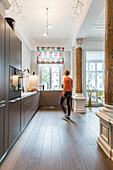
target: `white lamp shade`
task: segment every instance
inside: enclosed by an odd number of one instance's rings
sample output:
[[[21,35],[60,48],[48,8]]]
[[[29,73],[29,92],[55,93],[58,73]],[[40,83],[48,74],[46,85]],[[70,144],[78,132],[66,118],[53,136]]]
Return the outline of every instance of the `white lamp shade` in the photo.
[[[38,88],[38,84],[39,78],[37,75],[30,75],[29,78],[29,83],[31,89],[33,87]]]

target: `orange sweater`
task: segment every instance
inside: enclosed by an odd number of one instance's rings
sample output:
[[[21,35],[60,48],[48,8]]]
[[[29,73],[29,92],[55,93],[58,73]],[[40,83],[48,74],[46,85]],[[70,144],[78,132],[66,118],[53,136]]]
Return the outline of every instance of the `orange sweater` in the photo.
[[[72,91],[73,87],[73,79],[71,77],[65,76],[67,77],[64,77],[63,90],[63,97],[66,92],[67,91]]]

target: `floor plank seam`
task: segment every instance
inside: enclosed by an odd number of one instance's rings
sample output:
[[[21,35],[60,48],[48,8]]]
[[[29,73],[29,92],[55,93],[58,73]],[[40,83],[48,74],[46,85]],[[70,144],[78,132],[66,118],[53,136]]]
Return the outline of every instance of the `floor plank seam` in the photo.
[[[37,119],[35,121],[31,131],[28,137],[24,146],[24,149],[26,147],[27,143],[30,138],[30,135],[32,135],[34,127],[36,126],[38,119],[40,119],[41,116],[37,117]],[[36,117],[33,117],[34,119],[32,119],[28,126],[30,127],[30,126],[34,120]],[[17,162],[16,162],[14,167],[15,167]],[[21,154],[20,155],[18,159],[20,158]],[[36,115],[35,114],[35,116],[36,116]],[[30,123],[31,123],[31,124],[30,125]],[[27,130],[27,129],[26,128],[26,130]],[[18,160],[17,159],[17,161],[18,161]],[[13,169],[14,169],[14,168],[13,167]]]
[[[39,125],[37,126],[40,126],[37,132],[36,139],[38,137],[38,133],[41,128],[41,126],[43,122],[44,114],[43,117]],[[35,141],[34,144],[30,153],[29,157],[30,158],[35,144]],[[29,161],[29,158],[28,160],[28,161],[26,165],[26,167]],[[28,170],[26,168],[25,166],[25,170]],[[37,125],[37,122],[36,123]]]

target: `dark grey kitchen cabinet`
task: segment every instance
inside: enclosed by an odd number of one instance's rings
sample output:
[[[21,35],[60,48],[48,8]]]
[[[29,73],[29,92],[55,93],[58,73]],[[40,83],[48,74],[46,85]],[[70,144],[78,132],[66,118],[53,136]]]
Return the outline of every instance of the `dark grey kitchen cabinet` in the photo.
[[[40,92],[38,92],[37,99],[37,105],[36,103],[37,108],[39,108],[40,98]]]
[[[25,105],[24,104],[26,100],[26,98],[22,98],[24,99],[21,99],[20,104],[21,102],[21,127],[20,125],[21,128],[21,132],[25,127]]]
[[[5,61],[4,56],[4,20],[0,14],[0,103],[3,99],[4,101],[4,59]]]
[[[21,70],[22,62],[22,51],[21,46],[22,46],[21,42],[17,36],[16,36],[14,32],[10,27],[10,65],[20,70]]]
[[[24,106],[25,116],[25,127],[27,125],[32,116],[32,111],[33,107],[32,103],[33,105],[32,100],[32,96],[28,96],[30,97],[27,97],[27,99],[24,103],[25,107]]]
[[[4,121],[5,105],[5,100],[4,85],[4,59],[5,61],[4,56],[4,20],[0,14],[0,158],[1,158],[4,152],[4,142],[3,144],[4,138],[3,140],[4,136]]]
[[[32,95],[28,97],[28,99],[25,103],[25,126],[27,124],[36,111],[39,107],[39,100],[40,92],[37,93]]]
[[[22,44],[21,42],[7,23],[1,15],[0,16],[0,164],[4,153],[8,151],[9,148],[16,138],[20,133],[20,100],[18,101],[13,102],[9,102],[9,67],[10,65],[17,68],[21,70],[22,60]]]
[[[1,104],[3,105],[0,105],[0,158],[1,158],[4,152],[3,145],[4,147],[4,142],[3,144],[4,140],[4,116],[5,108],[5,104]]]
[[[7,151],[8,147],[8,109],[9,93],[9,34],[10,28],[8,24],[7,23],[6,21],[5,23],[5,32],[4,30],[5,34],[5,49],[4,47],[5,51],[4,49],[5,57],[5,69],[4,73],[5,73],[4,79],[5,77],[5,82],[4,86],[5,90],[5,103],[6,101],[5,108],[5,113],[4,128],[4,153]]]
[[[32,95],[27,97],[26,97],[21,100],[21,132],[23,130],[26,125],[27,125],[30,120],[32,116],[32,111],[33,107],[32,103],[33,105],[32,100]]]
[[[31,95],[22,99],[21,100],[21,132],[28,123],[32,117],[35,113],[36,111],[39,107],[39,102],[40,92],[37,93],[32,95]]]
[[[31,117],[32,103],[31,96],[27,96],[29,97],[26,97],[22,99],[21,100],[21,131],[22,131],[29,121]]]
[[[13,100],[9,101],[9,148],[11,145],[20,133],[20,100],[14,99],[16,100]]]
[[[39,104],[40,92],[39,92],[35,95],[33,95],[34,108],[35,112],[39,107]]]

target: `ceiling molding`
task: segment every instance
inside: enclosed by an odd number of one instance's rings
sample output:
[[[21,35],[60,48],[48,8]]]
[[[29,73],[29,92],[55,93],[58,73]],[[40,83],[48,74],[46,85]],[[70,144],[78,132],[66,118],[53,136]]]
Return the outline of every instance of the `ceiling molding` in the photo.
[[[70,21],[71,22],[77,22],[81,16],[84,9],[84,8],[86,1],[87,0],[82,1],[84,0],[74,0],[74,1],[71,14]]]
[[[4,10],[6,10],[10,8],[10,4],[8,0],[0,0],[1,5],[3,6]]]
[[[15,27],[20,34],[26,43],[31,44],[31,50],[35,50],[37,46],[60,46],[66,48],[64,49],[69,49],[73,46],[71,44],[76,45],[76,37],[80,38],[89,36],[91,38],[96,36],[100,36],[99,30],[103,29],[104,32],[104,25],[103,21],[101,21],[100,11],[101,9],[102,4],[101,4],[103,0],[65,0],[57,0],[51,1],[47,0],[43,0],[43,2],[39,1],[33,1],[13,0],[9,0],[11,6],[9,10],[7,10],[6,15],[10,16],[15,19],[17,28]],[[45,29],[45,7],[49,7],[50,8],[50,12],[49,19],[52,25],[52,29],[49,30],[49,36],[47,37],[43,37],[43,33]],[[97,17],[94,17],[96,14],[100,19],[96,21]]]
[[[104,28],[105,22],[105,18],[104,14],[105,8],[105,2],[102,0],[93,0],[88,12],[81,26],[81,28],[80,28],[77,36],[78,38],[83,37],[91,36],[91,37],[99,35],[98,36],[100,36],[100,34],[103,34],[102,32],[105,30],[101,31],[99,30],[101,30],[100,27],[103,28]],[[101,35],[103,36],[105,35]]]
[[[10,4],[10,9],[13,14],[14,16],[14,14],[18,17],[22,16],[20,17],[24,20],[28,19],[27,18],[26,15],[25,15],[23,7],[19,0],[9,0]]]
[[[43,47],[52,47],[50,46],[57,47],[64,47],[66,51],[67,50],[70,50],[71,46],[71,40],[69,39],[52,39],[48,40],[42,39],[36,39],[32,38],[31,43],[32,45],[31,46],[32,50],[35,50],[37,46],[41,47],[45,46]]]
[[[101,37],[103,36],[88,36],[84,39],[84,43],[86,41],[105,41],[105,36]]]

